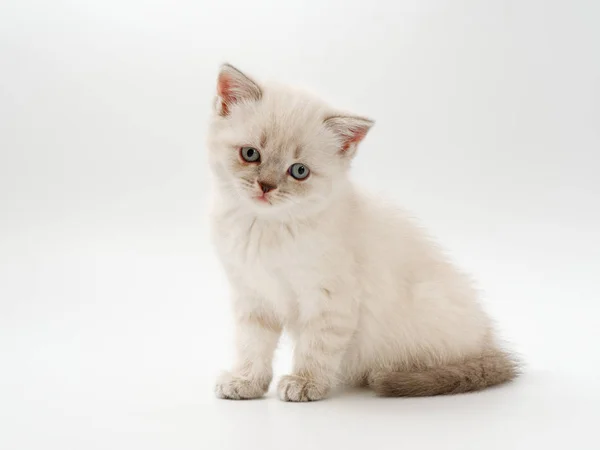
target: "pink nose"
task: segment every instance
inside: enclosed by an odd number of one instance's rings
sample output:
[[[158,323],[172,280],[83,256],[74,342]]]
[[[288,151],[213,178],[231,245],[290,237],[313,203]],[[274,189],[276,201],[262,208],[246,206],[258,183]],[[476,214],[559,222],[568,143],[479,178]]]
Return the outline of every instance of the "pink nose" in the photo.
[[[276,188],[276,186],[268,183],[266,182],[258,181],[258,184],[264,194]]]

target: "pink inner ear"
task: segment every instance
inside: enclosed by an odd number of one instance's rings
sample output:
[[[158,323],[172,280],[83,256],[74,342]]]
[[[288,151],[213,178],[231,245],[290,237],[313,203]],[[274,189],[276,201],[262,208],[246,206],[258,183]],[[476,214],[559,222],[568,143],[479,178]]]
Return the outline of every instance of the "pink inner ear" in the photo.
[[[368,128],[356,128],[351,131],[350,136],[345,140],[342,146],[342,151],[346,151],[351,145],[357,144],[364,139],[368,131]]]
[[[231,82],[232,80],[224,74],[221,74],[218,80],[217,87],[217,91],[219,96],[226,98],[231,94]]]
[[[218,96],[222,99],[221,104],[221,114],[225,116],[229,114],[229,109],[228,104],[234,103],[235,99],[232,94],[231,81],[225,74],[220,74],[217,85],[217,90]]]

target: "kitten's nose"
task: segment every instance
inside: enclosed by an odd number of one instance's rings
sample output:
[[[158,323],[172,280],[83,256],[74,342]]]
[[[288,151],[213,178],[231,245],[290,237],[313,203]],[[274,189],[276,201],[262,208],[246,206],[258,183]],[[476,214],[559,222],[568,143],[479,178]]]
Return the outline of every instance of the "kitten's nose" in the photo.
[[[258,185],[259,185],[263,193],[266,193],[276,188],[276,186],[272,184],[266,182],[260,181],[258,181]]]

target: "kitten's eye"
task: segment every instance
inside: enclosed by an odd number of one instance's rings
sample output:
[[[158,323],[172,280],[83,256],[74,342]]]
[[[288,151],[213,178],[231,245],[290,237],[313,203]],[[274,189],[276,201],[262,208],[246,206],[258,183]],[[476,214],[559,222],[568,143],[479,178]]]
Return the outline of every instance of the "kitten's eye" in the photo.
[[[290,175],[294,178],[298,180],[302,180],[308,177],[308,176],[310,172],[308,168],[304,165],[300,163],[294,163],[296,164],[291,165],[288,171]]]
[[[250,147],[242,147],[240,151],[240,153],[243,159],[248,162],[259,162],[260,160],[260,154],[258,150],[254,148]]]

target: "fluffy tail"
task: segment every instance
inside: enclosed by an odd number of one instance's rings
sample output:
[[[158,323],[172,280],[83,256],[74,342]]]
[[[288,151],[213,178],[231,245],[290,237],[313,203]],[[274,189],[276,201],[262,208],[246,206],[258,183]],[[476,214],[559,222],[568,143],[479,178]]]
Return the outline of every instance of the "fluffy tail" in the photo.
[[[378,395],[389,397],[405,397],[447,395],[481,390],[491,386],[501,384],[513,380],[518,374],[518,363],[512,356],[500,350],[487,351],[480,356],[462,361],[454,364],[414,371],[384,372],[373,377],[370,381],[370,385]]]

